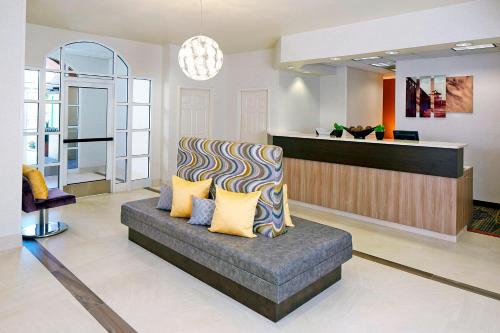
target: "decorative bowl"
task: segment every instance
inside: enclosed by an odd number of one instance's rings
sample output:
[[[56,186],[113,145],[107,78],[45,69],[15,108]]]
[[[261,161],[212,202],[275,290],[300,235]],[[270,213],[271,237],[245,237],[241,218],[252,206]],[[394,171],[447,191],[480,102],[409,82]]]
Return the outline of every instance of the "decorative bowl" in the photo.
[[[347,132],[354,136],[354,138],[359,139],[365,139],[365,137],[372,133],[375,129],[375,127],[372,127],[368,129],[358,130],[356,131],[346,127],[343,127]]]

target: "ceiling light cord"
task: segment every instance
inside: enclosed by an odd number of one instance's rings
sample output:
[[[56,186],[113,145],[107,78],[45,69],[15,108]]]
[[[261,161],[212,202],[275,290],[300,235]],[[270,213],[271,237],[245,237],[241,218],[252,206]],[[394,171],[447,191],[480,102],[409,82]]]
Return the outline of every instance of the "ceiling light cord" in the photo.
[[[200,0],[200,30],[203,31],[203,0]]]

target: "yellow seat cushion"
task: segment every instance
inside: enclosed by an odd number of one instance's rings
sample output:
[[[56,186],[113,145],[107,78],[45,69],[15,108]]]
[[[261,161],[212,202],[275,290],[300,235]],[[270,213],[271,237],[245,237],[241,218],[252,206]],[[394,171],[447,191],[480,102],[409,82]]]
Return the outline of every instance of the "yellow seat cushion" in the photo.
[[[48,198],[48,188],[45,181],[44,177],[38,169],[23,164],[23,176],[27,178],[31,186],[34,198],[38,200],[44,200]]]
[[[288,201],[288,191],[287,184],[284,184],[283,187],[283,196],[284,216],[284,221],[286,226],[289,227],[294,227],[294,225],[291,219],[291,218]]]
[[[176,176],[172,176],[172,189],[173,193],[172,202],[172,206],[170,214],[173,217],[182,217],[187,218],[191,217],[192,209],[192,197],[208,199],[209,190],[212,182],[212,179],[203,180],[194,182],[188,181]]]
[[[257,237],[253,232],[253,225],[256,212],[257,203],[261,195],[261,191],[259,191],[248,193],[240,193],[228,191],[216,186],[216,192],[215,209],[210,228],[208,230],[213,232],[252,238]]]

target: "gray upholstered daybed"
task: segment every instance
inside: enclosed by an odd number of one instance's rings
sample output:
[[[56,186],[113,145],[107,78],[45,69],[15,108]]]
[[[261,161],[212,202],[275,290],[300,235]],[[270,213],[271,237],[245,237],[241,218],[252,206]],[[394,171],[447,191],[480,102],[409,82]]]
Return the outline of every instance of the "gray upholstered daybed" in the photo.
[[[157,210],[158,197],[127,203],[122,206],[121,220],[123,224],[129,227],[129,239],[185,271],[273,321],[278,321],[304,303],[336,282],[341,279],[341,265],[352,257],[352,239],[349,233],[332,227],[293,217],[294,226],[283,235],[273,238],[269,237],[269,230],[265,230],[256,238],[245,238],[208,232],[207,227],[188,224],[187,219],[170,217],[169,211]]]

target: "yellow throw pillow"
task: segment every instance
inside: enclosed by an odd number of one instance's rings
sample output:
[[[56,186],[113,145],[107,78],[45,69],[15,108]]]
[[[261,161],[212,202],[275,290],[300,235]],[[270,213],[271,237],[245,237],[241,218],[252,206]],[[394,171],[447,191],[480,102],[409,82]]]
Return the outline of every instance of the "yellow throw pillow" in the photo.
[[[212,232],[227,234],[252,238],[257,237],[253,232],[253,226],[257,203],[261,195],[261,191],[259,191],[248,193],[240,193],[228,191],[216,186],[216,190],[215,211],[212,219],[211,226],[208,230]]]
[[[48,198],[48,188],[45,181],[44,177],[38,169],[23,164],[23,176],[27,178],[31,186],[34,198],[38,200],[44,200]]]
[[[192,197],[208,199],[209,190],[212,182],[212,179],[203,180],[194,182],[188,181],[176,176],[172,176],[172,191],[173,189],[172,206],[170,216],[175,217],[182,217],[187,218],[191,217],[192,207]]]
[[[291,219],[291,218],[288,201],[288,193],[287,184],[284,184],[283,187],[283,196],[284,216],[284,221],[286,226],[289,227],[294,227],[294,225]]]
[[[26,176],[26,174],[30,171],[36,169],[36,168],[23,164],[22,167],[22,172],[23,176],[27,177]]]

